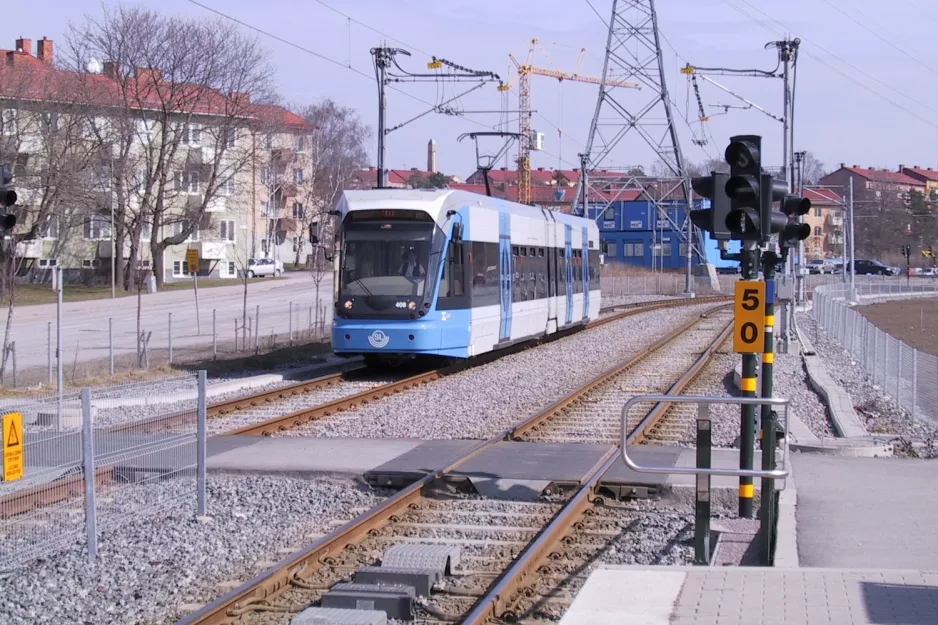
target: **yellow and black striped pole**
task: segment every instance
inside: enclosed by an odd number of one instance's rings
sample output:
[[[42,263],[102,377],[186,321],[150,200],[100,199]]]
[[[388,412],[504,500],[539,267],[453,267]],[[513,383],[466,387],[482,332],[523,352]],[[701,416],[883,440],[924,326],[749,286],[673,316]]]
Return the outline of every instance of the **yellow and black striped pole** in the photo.
[[[763,253],[763,271],[766,284],[765,311],[765,329],[764,352],[762,358],[762,373],[761,396],[764,400],[773,396],[774,345],[775,280],[776,268],[779,261],[778,255],[771,251]],[[760,544],[763,564],[771,567],[774,560],[776,505],[774,479],[764,478],[761,481],[761,504],[760,508],[761,526]],[[762,405],[761,410],[761,446],[762,458],[761,466],[763,470],[775,470],[776,425],[775,414],[770,405]]]
[[[744,470],[752,470],[754,462],[755,428],[755,405],[741,405],[740,468]],[[757,355],[744,353],[742,359],[742,367],[740,387],[742,397],[755,397],[756,385],[756,373]],[[739,477],[739,505],[738,509],[740,518],[752,518],[754,513],[753,506],[754,486],[752,477]],[[741,272],[743,280],[753,280],[758,277],[759,257],[759,251],[753,245],[751,249],[745,249],[743,253]]]

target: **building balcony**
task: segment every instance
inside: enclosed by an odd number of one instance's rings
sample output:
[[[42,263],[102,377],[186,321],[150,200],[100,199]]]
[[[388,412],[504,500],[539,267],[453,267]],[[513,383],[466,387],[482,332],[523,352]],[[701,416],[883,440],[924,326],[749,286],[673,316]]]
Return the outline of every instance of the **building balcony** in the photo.
[[[282,166],[293,161],[296,152],[290,148],[276,148],[271,150],[271,164],[277,166]]]
[[[216,241],[201,241],[190,244],[190,247],[199,251],[199,255],[201,259],[210,260],[228,260],[228,242],[221,240]]]
[[[43,241],[39,239],[19,241],[16,246],[16,255],[18,258],[29,259],[35,259],[42,258],[43,247]]]
[[[843,239],[842,235],[838,234],[829,234],[827,237],[828,244],[834,244],[838,245],[843,243]]]
[[[844,220],[842,216],[829,216],[829,224],[836,227],[842,227],[844,223]]]

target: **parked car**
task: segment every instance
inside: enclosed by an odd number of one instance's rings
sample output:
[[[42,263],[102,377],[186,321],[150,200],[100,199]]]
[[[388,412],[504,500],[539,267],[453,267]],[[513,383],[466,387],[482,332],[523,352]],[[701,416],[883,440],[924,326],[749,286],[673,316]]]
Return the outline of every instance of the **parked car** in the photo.
[[[717,267],[717,273],[721,275],[736,275],[740,273],[740,270],[738,266],[726,266],[722,267]]]
[[[806,266],[810,274],[833,274],[834,270],[833,264],[824,259],[814,259],[807,262]]]
[[[269,276],[280,277],[284,269],[282,261],[266,258],[259,259],[250,259],[248,265],[247,273],[249,278],[264,276]]]
[[[898,275],[900,271],[899,267],[888,266],[878,261],[866,260],[858,260],[854,260],[854,272],[858,275],[878,275],[891,276]],[[847,269],[849,272],[849,264],[846,264]],[[840,273],[839,269],[836,273]]]

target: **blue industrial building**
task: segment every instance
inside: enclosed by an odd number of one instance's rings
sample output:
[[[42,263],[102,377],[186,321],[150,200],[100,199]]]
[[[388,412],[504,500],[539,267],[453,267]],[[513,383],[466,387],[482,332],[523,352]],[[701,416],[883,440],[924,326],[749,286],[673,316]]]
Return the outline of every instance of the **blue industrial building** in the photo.
[[[660,200],[657,207],[649,200],[617,201],[610,204],[595,204],[588,206],[589,216],[596,221],[600,232],[601,249],[605,256],[605,263],[615,262],[659,269],[678,269],[686,267],[686,248],[683,239],[684,234],[685,204],[683,200]],[[696,199],[694,203],[694,209],[709,208],[709,201]],[[700,259],[694,254],[693,265],[699,264]]]

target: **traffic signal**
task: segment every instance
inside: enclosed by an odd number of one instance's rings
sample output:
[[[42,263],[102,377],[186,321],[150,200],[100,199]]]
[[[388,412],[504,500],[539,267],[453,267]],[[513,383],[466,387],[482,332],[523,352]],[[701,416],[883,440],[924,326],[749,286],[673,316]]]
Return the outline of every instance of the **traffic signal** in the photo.
[[[691,210],[689,214],[692,223],[700,229],[709,232],[714,240],[731,240],[731,233],[726,224],[728,215],[730,211],[730,201],[725,189],[729,175],[725,173],[711,172],[710,176],[693,177],[691,181],[693,190],[700,196],[711,200],[711,209]]]
[[[0,229],[5,230],[10,230],[16,225],[16,216],[8,212],[8,209],[17,203],[17,195],[14,189],[12,172],[6,167],[0,166]]]
[[[799,223],[798,219],[810,211],[811,203],[808,199],[792,194],[786,194],[781,201],[782,212],[785,218],[783,224],[776,230],[773,226],[773,232],[779,232],[779,246],[784,247],[792,247],[810,236],[811,228],[809,224]]]
[[[731,138],[730,144],[725,151],[725,158],[731,168],[730,177],[726,184],[726,192],[731,202],[731,209],[727,219],[727,224],[732,234],[732,238],[745,241],[767,241],[770,235],[781,231],[785,221],[781,214],[773,214],[771,207],[773,202],[781,200],[787,191],[787,183],[773,179],[770,174],[763,173],[761,166],[761,137],[754,135],[739,135]]]

